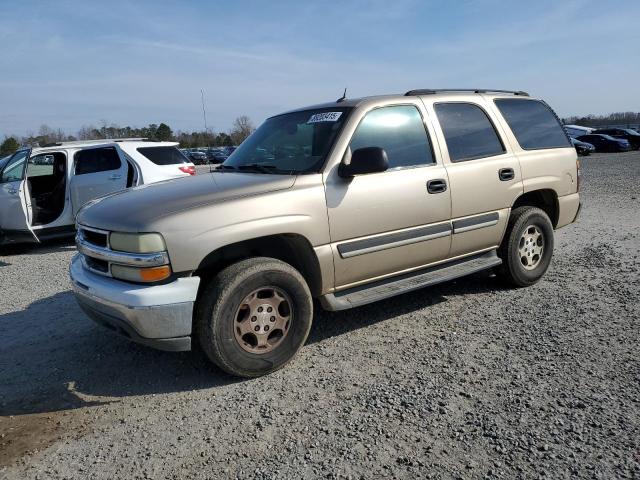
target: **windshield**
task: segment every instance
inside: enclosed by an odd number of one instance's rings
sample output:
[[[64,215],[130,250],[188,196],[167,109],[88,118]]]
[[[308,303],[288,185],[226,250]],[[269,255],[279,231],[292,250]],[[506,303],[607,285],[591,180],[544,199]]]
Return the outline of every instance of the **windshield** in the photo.
[[[0,158],[0,170],[2,170],[2,169],[6,164],[11,157],[11,155],[8,156]]]
[[[258,173],[274,173],[295,174],[319,172],[351,109],[352,108],[331,108],[308,110],[281,115],[267,119],[260,127],[241,144],[221,166],[221,170],[231,170],[250,171]]]
[[[178,148],[173,146],[157,146],[155,147],[142,147],[137,149],[137,151],[156,165],[169,165],[191,163]]]

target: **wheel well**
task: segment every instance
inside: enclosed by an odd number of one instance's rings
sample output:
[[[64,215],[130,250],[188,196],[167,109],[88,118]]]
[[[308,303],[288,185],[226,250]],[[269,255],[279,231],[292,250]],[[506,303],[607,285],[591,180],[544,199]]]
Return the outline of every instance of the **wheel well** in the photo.
[[[555,229],[558,222],[559,211],[557,193],[550,189],[542,189],[540,190],[530,191],[520,196],[515,202],[512,209],[522,206],[533,206],[542,209],[549,217]]]
[[[318,261],[312,246],[306,238],[297,234],[278,234],[280,235],[267,236],[248,240],[224,246],[208,254],[203,260],[194,274],[202,278],[201,287],[210,278],[226,267],[245,258],[261,256],[278,259],[289,264],[298,270],[305,279],[313,296],[320,295],[322,282],[320,268]]]

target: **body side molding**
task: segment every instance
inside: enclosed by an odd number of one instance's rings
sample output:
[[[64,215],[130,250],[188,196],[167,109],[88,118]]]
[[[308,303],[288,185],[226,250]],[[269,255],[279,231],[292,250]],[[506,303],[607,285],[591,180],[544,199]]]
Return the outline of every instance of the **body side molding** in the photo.
[[[498,223],[499,217],[498,211],[460,220],[453,221],[453,234],[460,233],[472,230],[496,225]]]
[[[440,224],[416,228],[382,235],[370,238],[342,243],[336,247],[342,258],[346,258],[414,243],[444,237],[450,235],[452,230],[451,224],[449,222]]]

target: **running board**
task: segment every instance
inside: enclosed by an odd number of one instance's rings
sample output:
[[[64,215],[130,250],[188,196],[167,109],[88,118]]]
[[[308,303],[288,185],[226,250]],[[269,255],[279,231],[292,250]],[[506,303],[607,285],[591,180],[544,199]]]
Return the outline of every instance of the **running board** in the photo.
[[[319,299],[325,309],[332,311],[343,310],[363,305],[422,288],[428,286],[448,281],[496,266],[502,263],[495,250],[467,257],[424,269],[355,287],[332,294],[327,294]]]

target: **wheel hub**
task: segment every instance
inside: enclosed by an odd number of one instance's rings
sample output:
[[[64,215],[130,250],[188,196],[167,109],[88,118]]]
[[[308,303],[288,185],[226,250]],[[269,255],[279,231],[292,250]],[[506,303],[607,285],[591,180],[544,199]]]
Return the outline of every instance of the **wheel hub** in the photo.
[[[544,249],[544,236],[537,226],[533,225],[529,225],[524,231],[519,241],[518,252],[521,263],[525,269],[532,270],[536,268],[541,261]]]
[[[279,345],[289,332],[292,318],[291,309],[292,304],[288,295],[281,290],[274,287],[265,287],[255,290],[244,298],[237,310],[234,322],[234,329],[235,339],[243,350],[256,354],[263,354],[271,351]]]

